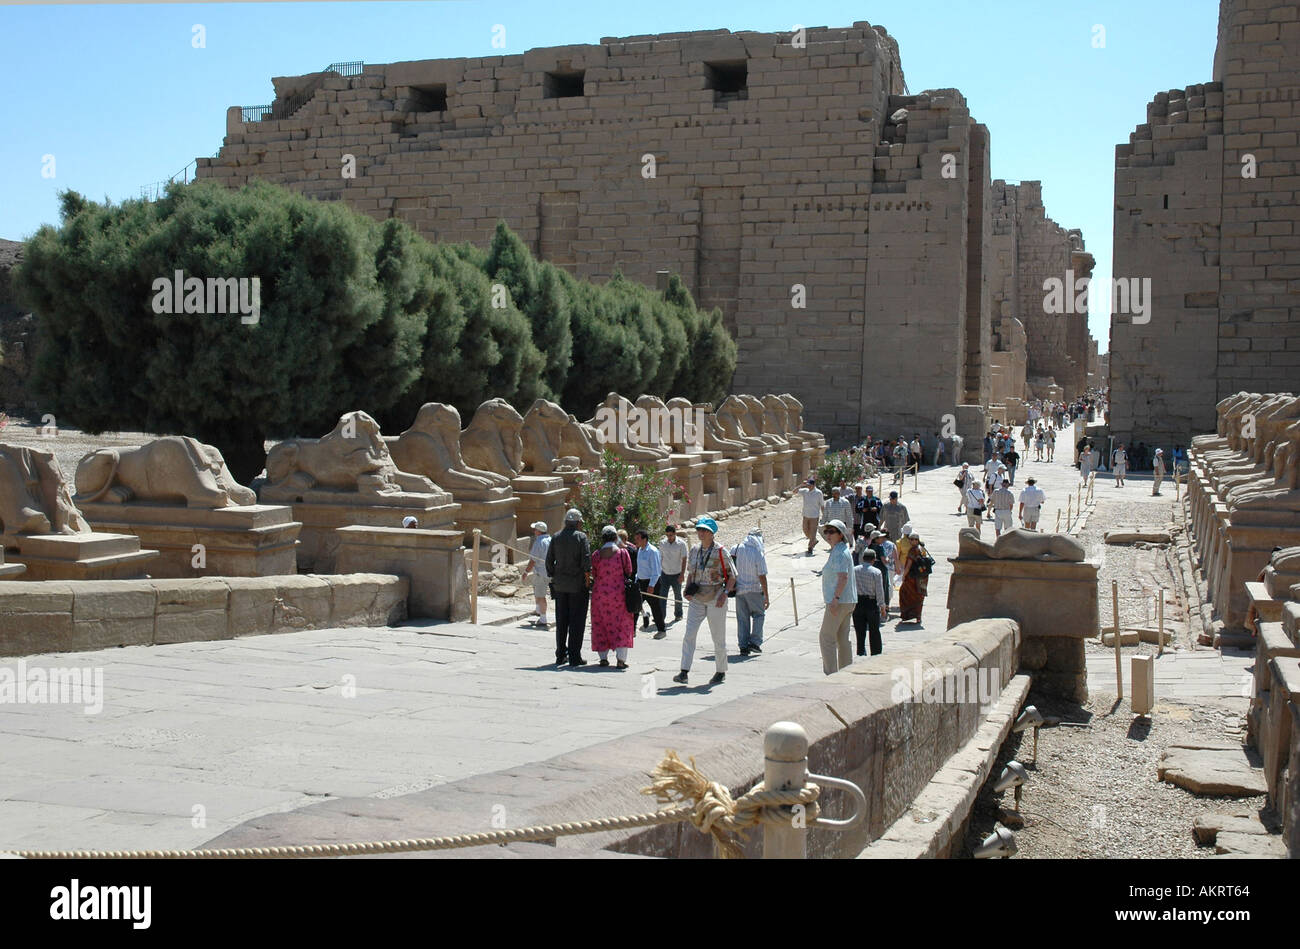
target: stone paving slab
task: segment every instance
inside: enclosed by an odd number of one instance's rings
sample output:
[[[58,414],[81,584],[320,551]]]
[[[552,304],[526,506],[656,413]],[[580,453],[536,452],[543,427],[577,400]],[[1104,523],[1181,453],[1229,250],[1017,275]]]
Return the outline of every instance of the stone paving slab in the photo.
[[[820,570],[827,547],[807,558],[799,536],[767,539],[773,598],[762,657],[736,657],[734,613],[727,626],[731,658],[726,684],[712,689],[704,684],[712,670],[710,637],[702,629],[690,686],[669,683],[678,668],[683,623],[672,624],[664,641],[639,632],[625,672],[590,666],[572,670],[552,667],[554,634],[516,623],[500,626],[414,622],[391,628],[306,631],[206,642],[27,657],[27,664],[104,670],[104,706],[96,716],[70,705],[0,705],[0,743],[6,748],[6,767],[0,775],[0,847],[53,848],[191,847],[251,818],[331,797],[391,798],[476,774],[516,767],[673,722],[740,696],[790,683],[820,682]],[[884,629],[885,654],[945,631],[947,586],[964,516],[956,516],[955,466],[922,471],[917,492],[909,484],[901,496],[937,563],[922,625],[898,626],[894,615]],[[1017,482],[1033,474],[1047,493],[1049,513],[1077,486],[1077,471],[1060,461],[1022,465]],[[794,579],[801,622],[796,626],[788,589]],[[194,807],[203,807],[203,826],[196,826]],[[723,521],[721,541],[736,541]]]

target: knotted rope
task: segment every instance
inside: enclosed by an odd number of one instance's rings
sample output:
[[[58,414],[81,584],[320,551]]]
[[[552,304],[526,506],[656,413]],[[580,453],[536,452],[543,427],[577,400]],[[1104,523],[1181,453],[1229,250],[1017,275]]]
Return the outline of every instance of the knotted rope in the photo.
[[[202,850],[79,850],[57,851],[17,850],[1,851],[29,859],[207,859],[344,857],[394,853],[443,850],[553,839],[558,837],[652,826],[687,821],[713,837],[718,855],[724,858],[742,857],[742,851],[731,835],[761,823],[788,823],[794,818],[783,806],[804,804],[806,822],[816,820],[820,790],[814,783],[789,791],[766,791],[761,784],[734,801],[725,787],[704,777],[694,766],[683,762],[671,749],[651,774],[652,786],[641,790],[664,803],[679,802],[674,806],[656,812],[438,837],[331,844],[233,848]]]

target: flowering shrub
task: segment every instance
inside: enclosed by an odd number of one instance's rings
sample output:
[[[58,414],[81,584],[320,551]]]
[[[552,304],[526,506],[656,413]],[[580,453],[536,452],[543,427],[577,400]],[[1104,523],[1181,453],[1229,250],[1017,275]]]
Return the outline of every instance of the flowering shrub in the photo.
[[[580,487],[579,498],[575,506],[583,514],[583,531],[598,536],[599,529],[608,523],[627,530],[630,536],[638,528],[651,529],[664,518],[660,513],[663,503],[669,499],[679,500],[682,506],[689,505],[690,499],[682,485],[672,479],[671,473],[659,472],[649,466],[635,466],[620,458],[610,447],[603,450],[603,471],[589,473]],[[678,508],[674,505],[666,514],[672,520]]]
[[[874,479],[877,472],[875,464],[862,452],[839,451],[828,453],[822,463],[813,474],[818,488],[829,497],[832,486],[837,486],[843,479],[851,488],[856,482]]]

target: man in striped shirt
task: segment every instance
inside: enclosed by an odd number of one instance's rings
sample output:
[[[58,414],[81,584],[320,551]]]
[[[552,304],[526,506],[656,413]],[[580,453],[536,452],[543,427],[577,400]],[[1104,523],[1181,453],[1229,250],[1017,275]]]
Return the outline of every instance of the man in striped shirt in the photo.
[[[769,604],[767,572],[763,539],[761,529],[755,527],[750,530],[744,541],[732,548],[732,558],[735,564],[737,577],[736,596],[736,610],[738,622],[738,639],[741,656],[761,655],[765,612]]]

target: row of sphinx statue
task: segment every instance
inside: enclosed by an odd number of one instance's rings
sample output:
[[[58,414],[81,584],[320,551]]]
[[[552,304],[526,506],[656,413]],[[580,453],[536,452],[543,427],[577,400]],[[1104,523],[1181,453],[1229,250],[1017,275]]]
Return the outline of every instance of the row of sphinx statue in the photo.
[[[1271,560],[1284,564],[1284,572],[1300,571],[1300,397],[1287,393],[1238,393],[1217,404],[1217,434],[1193,437],[1189,453],[1188,496],[1194,542],[1207,578],[1209,596],[1225,625],[1233,629],[1242,626],[1249,605],[1244,583],[1256,580]],[[1275,547],[1285,548],[1279,562]]]
[[[335,499],[345,493],[353,503],[388,503],[405,494],[457,496],[468,500],[508,496],[512,479],[522,474],[547,475],[600,468],[605,447],[629,462],[655,464],[675,454],[705,451],[733,459],[825,444],[819,434],[803,430],[802,405],[793,395],[731,395],[717,406],[643,395],[634,403],[613,392],[586,423],[553,402],[539,399],[522,415],[502,399],[482,403],[465,429],[453,405],[425,403],[406,432],[385,438],[377,422],[363,411],[345,413],[330,433],[319,439],[295,438],[278,443],[267,455],[265,478],[256,491],[237,483],[217,448],[186,436],[166,436],[134,448],[102,448],[87,453],[78,463],[71,487],[51,452],[0,444],[0,523],[6,544],[18,535],[87,533],[91,530],[77,505],[139,502],[214,509],[230,506]],[[693,421],[685,426],[611,426],[608,420],[644,418],[647,413]]]

